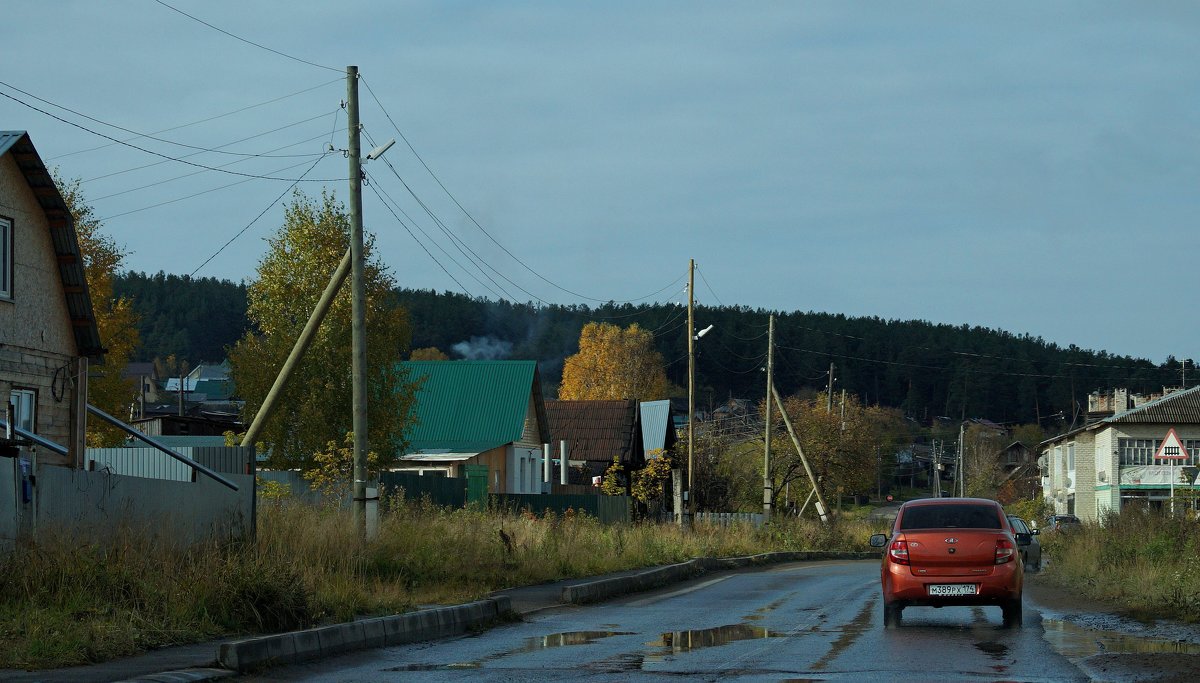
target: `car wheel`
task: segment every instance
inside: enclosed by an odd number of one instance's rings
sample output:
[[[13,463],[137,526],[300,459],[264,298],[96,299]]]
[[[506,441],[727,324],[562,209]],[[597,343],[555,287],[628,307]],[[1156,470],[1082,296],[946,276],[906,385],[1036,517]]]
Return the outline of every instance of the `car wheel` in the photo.
[[[1020,595],[1017,598],[1006,601],[1002,606],[1003,618],[1004,627],[1011,628],[1021,627],[1022,623],[1022,601]]]
[[[884,628],[891,628],[899,627],[902,622],[902,617],[903,607],[895,603],[884,603]]]

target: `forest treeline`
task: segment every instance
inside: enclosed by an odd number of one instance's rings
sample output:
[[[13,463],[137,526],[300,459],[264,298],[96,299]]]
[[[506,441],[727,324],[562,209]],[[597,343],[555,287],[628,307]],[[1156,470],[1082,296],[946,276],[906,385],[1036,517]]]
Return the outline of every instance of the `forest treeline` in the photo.
[[[798,394],[825,389],[831,362],[834,366],[834,392],[845,390],[868,404],[895,407],[923,423],[941,415],[952,419],[979,417],[999,422],[1038,423],[1051,430],[1053,419],[1069,422],[1086,409],[1089,391],[1121,386],[1144,394],[1179,385],[1180,365],[1173,357],[1164,363],[1049,343],[1038,337],[966,325],[958,326],[814,312],[776,312],[775,384],[783,394]],[[434,347],[454,358],[538,359],[546,392],[554,397],[565,357],[577,352],[581,328],[590,320],[626,326],[634,323],[653,333],[669,380],[686,387],[687,358],[686,309],[676,304],[610,304],[598,306],[548,306],[473,298],[457,293],[404,289],[396,291],[396,303],[409,311],[413,349]],[[174,354],[193,363],[224,360],[226,348],[247,331],[245,284],[212,279],[160,274],[126,273],[116,279],[115,294],[133,297],[143,343],[134,358],[142,360]],[[698,329],[713,325],[713,330],[697,342],[697,402],[700,407],[718,406],[730,398],[760,399],[765,392],[768,310],[729,306],[699,306],[694,313]]]

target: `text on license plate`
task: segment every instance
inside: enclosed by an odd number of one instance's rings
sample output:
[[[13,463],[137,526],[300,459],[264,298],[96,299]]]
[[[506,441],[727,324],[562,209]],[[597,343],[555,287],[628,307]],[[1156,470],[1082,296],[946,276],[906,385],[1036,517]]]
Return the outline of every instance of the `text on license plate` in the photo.
[[[927,586],[929,596],[972,596],[977,594],[976,584],[931,584]]]

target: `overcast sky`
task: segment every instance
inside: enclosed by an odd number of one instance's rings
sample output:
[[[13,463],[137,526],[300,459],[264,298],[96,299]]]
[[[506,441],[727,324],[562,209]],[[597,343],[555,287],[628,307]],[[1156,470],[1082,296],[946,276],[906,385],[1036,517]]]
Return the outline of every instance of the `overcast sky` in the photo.
[[[488,233],[538,274],[532,274],[476,228],[401,141],[385,155],[419,198],[463,244],[455,246],[385,164],[367,164],[372,184],[409,215],[420,246],[369,188],[364,189],[364,220],[401,286],[560,303],[594,303],[587,299],[682,301],[688,258],[697,260],[699,302],[986,326],[1154,360],[1195,356],[1200,321],[1194,310],[1200,198],[1200,5],[1184,3],[517,2],[272,2],[169,0],[172,7],[313,66],[240,42],[151,0],[7,3],[0,37],[2,93],[117,139],[158,131],[259,106],[129,143],[163,155],[243,174],[295,179],[317,162],[301,189],[346,196],[347,163],[340,152],[320,158],[326,147],[346,148],[344,67],[353,63],[427,166]],[[292,184],[207,170],[121,146],[0,96],[0,129],[27,129],[43,158],[68,178],[78,178],[110,234],[130,251],[129,269],[191,274]],[[236,280],[250,278],[283,214],[279,203],[195,274]],[[366,133],[378,142],[400,136],[363,86],[360,105]],[[469,251],[514,282],[470,267]]]

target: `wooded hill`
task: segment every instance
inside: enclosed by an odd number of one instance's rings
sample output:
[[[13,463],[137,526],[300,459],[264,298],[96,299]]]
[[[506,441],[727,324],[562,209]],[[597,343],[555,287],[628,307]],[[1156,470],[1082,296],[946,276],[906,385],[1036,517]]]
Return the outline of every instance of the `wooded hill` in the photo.
[[[983,328],[806,312],[777,313],[775,383],[784,395],[825,389],[830,362],[835,364],[835,391],[845,390],[861,397],[864,403],[896,407],[923,423],[937,417],[982,417],[998,422],[1038,422],[1052,430],[1049,417],[1062,412],[1067,422],[1086,408],[1088,392],[1117,386],[1148,394],[1179,383],[1180,365],[1174,358],[1161,365],[1145,360],[1053,344],[1036,337]],[[589,320],[627,326],[634,323],[653,332],[670,381],[686,387],[686,308],[674,304],[547,306],[494,301],[426,290],[399,290],[396,299],[411,314],[412,348],[436,347],[454,358],[538,359],[547,392],[552,398],[561,375],[563,358],[577,351],[580,330]],[[135,358],[145,360],[173,353],[194,363],[224,359],[224,349],[247,331],[245,285],[215,279],[129,273],[116,278],[116,294],[134,297],[144,346]],[[720,405],[730,398],[760,399],[764,394],[768,311],[743,307],[696,307],[696,327],[715,327],[697,343],[697,403],[703,408]]]

